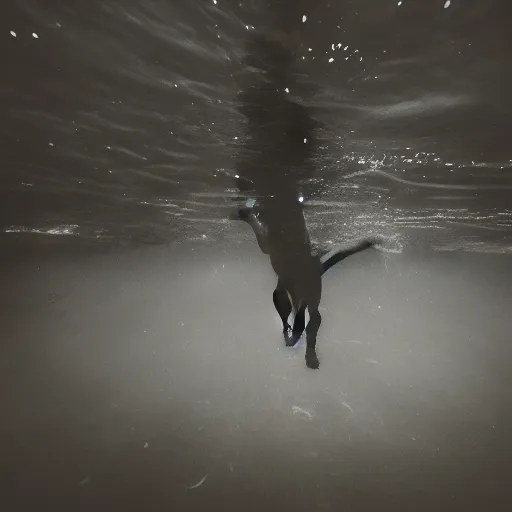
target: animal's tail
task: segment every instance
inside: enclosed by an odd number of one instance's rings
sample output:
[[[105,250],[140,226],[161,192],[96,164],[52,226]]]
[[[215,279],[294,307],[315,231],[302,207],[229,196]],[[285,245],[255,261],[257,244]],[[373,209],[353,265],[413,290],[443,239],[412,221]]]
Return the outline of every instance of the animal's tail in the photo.
[[[320,261],[322,268],[322,275],[333,266],[337,263],[350,256],[370,248],[374,246],[379,242],[375,239],[370,239],[362,242],[348,249],[344,249],[336,248],[328,252],[320,257]]]

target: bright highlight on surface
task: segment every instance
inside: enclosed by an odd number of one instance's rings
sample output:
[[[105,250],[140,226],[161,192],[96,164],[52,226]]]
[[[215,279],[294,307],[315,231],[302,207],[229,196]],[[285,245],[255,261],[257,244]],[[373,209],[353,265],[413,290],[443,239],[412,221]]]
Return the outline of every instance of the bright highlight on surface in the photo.
[[[39,37],[38,34],[34,32],[33,34],[32,32],[32,37],[36,39],[40,38]]]
[[[10,31],[11,36],[16,37],[17,37],[17,35],[15,31]]]
[[[444,5],[445,10],[446,8],[450,7],[451,3],[451,0],[446,0],[445,4]]]
[[[307,20],[307,16],[305,15],[303,15],[302,20],[302,21],[304,24]]]

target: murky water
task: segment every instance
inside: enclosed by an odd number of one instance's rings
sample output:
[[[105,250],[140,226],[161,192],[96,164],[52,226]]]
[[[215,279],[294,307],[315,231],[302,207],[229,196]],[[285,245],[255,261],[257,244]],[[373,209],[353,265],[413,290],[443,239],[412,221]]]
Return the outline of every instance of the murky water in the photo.
[[[229,211],[238,192],[234,184],[235,159],[245,133],[243,118],[237,110],[237,93],[251,80],[243,63],[246,41],[260,30],[282,26],[296,42],[299,80],[289,95],[306,104],[319,124],[315,180],[304,185],[307,221],[314,240],[335,244],[371,232],[388,237],[390,250],[398,250],[411,241],[424,238],[437,249],[509,252],[512,221],[510,202],[512,157],[508,142],[511,125],[509,43],[503,3],[490,0],[472,2],[358,1],[350,2],[177,1],[107,2],[18,2],[3,18],[3,69],[1,99],[6,115],[2,124],[1,222],[3,234],[65,235],[140,243],[196,238],[214,242],[234,238]]]
[[[72,511],[133,510],[355,510],[474,511],[510,509],[508,445],[512,426],[511,321],[512,178],[509,5],[498,0],[117,0],[19,0],[1,11],[0,131],[0,404],[0,509]],[[252,203],[267,225],[270,261],[276,272],[302,282],[301,299],[320,282],[322,322],[318,338],[319,371],[305,368],[304,335],[294,347],[286,347],[272,299],[276,280],[253,217],[250,230],[237,208]],[[329,278],[319,281],[308,250],[344,246],[375,236],[382,244],[329,270]]]

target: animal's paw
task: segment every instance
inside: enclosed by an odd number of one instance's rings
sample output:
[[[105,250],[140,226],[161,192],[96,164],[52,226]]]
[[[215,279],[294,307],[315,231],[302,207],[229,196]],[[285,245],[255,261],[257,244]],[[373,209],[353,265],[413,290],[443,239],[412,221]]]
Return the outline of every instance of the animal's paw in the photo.
[[[320,365],[319,362],[316,352],[314,349],[306,349],[306,357],[305,355],[306,362],[306,366],[311,369],[318,369]]]
[[[293,336],[291,327],[289,325],[283,329],[283,336],[285,341],[285,345],[288,347],[293,347],[295,343],[293,339]]]

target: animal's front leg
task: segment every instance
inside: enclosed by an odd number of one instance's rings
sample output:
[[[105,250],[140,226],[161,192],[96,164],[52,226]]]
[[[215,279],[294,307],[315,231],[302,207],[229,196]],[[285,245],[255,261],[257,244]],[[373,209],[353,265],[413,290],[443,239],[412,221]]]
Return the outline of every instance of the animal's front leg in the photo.
[[[307,343],[306,350],[306,364],[308,368],[315,369],[319,369],[319,361],[316,352],[316,345],[317,335],[321,322],[321,316],[317,308],[308,307],[310,319],[306,328]]]
[[[262,222],[259,219],[254,210],[254,205],[251,201],[250,203],[252,206],[247,206],[238,210],[237,218],[244,221],[250,225],[253,230],[257,240],[257,242],[261,250],[265,254],[269,254],[269,250],[268,233],[266,228]]]
[[[265,254],[269,254],[270,249],[269,246],[268,235],[267,230],[263,224],[253,212],[247,218],[246,222],[251,226],[255,234],[257,241],[261,251]]]

